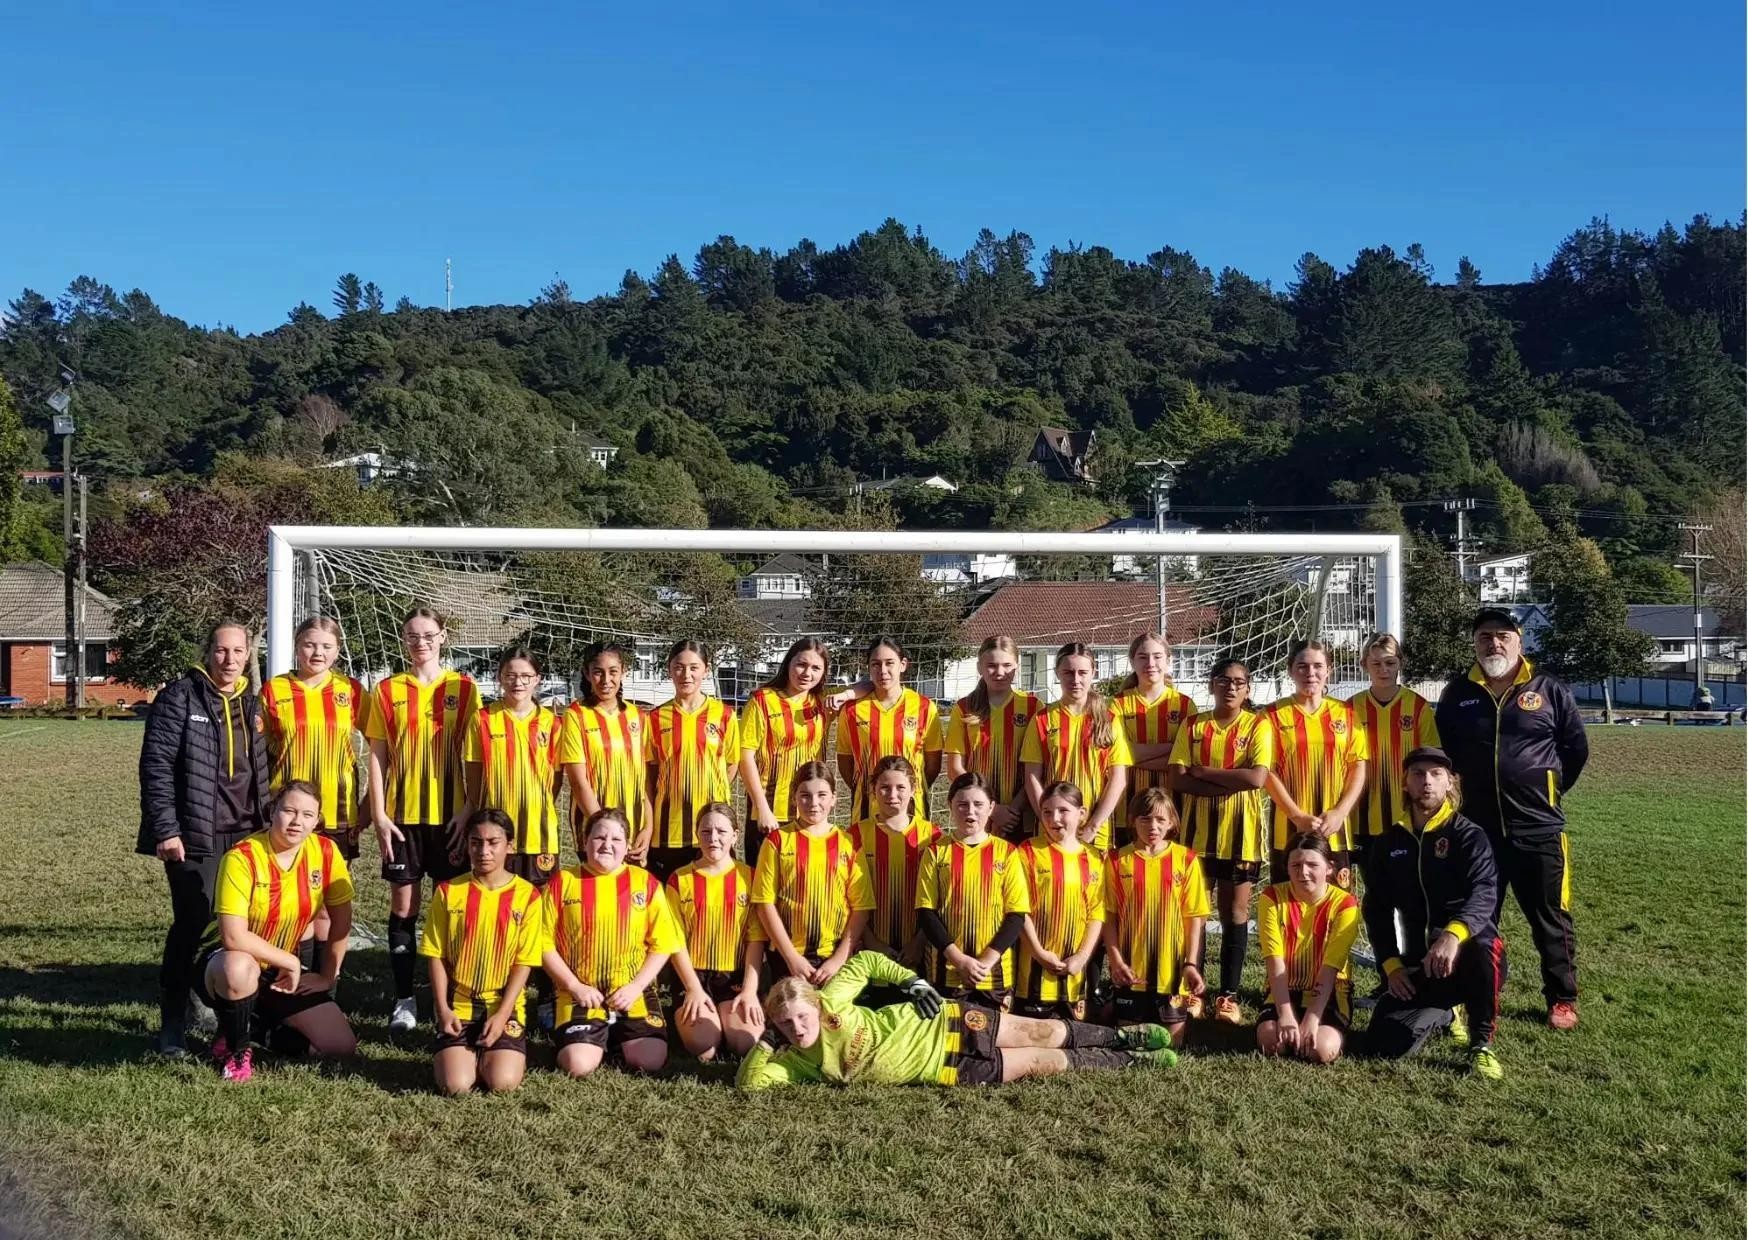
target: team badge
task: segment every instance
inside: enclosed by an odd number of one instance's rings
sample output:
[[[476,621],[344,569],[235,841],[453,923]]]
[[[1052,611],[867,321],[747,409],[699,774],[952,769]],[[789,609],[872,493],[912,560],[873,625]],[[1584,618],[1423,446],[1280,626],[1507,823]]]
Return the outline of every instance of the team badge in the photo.
[[[1434,852],[1436,857],[1442,860],[1448,857],[1450,842],[1448,838],[1440,837],[1435,843]]]
[[[1517,697],[1517,704],[1521,710],[1532,712],[1540,709],[1543,704],[1542,696],[1534,690],[1525,690]]]
[[[902,722],[902,726],[906,729],[912,729],[916,728],[918,721],[917,717],[913,715],[906,715]]]
[[[254,731],[258,734],[264,733],[265,727],[265,723],[264,716],[257,714],[254,721]]]
[[[1074,1020],[1084,1020],[1086,1009],[1086,1003],[1084,999],[1073,1001],[1070,1011]]]
[[[712,722],[705,725],[705,731],[708,737],[713,741],[720,738],[720,728],[716,723]]]
[[[557,857],[552,854],[541,853],[536,857],[536,868],[543,874],[549,873],[556,867]]]
[[[1023,713],[1017,713],[1014,718],[1016,728],[1022,728],[1029,722],[1029,716]]]
[[[645,907],[646,903],[646,893],[642,892],[637,892],[632,895],[631,900],[632,906],[640,909]]]
[[[982,1032],[988,1028],[988,1016],[982,1011],[974,1007],[968,1007],[963,1010],[961,1018],[963,1024],[966,1029],[974,1033]]]
[[[749,898],[747,892],[738,892],[736,899],[737,906],[743,908],[747,906],[749,902]]]
[[[350,694],[346,691],[342,690],[335,693],[334,698],[335,705],[342,708],[350,706]]]
[[[634,719],[628,722],[628,731],[632,734],[636,734],[641,731],[641,720]]]
[[[518,1038],[523,1036],[524,1030],[523,1023],[514,1019],[512,1019],[506,1022],[503,1032],[505,1036],[512,1038]]]
[[[828,1011],[822,1012],[821,1019],[822,1026],[829,1031],[836,1032],[842,1027],[842,1019],[838,1014]]]
[[[1346,720],[1339,719],[1335,719],[1332,723],[1332,731],[1338,734],[1344,733],[1347,729]]]
[[[446,709],[453,709],[457,707],[459,703],[459,695],[453,692],[445,693],[444,704]]]
[[[317,867],[310,870],[310,884],[312,888],[319,888],[321,884],[323,872],[321,868]]]
[[[1405,716],[1400,719],[1400,729],[1404,732],[1411,732],[1414,725],[1414,721],[1411,717]]]

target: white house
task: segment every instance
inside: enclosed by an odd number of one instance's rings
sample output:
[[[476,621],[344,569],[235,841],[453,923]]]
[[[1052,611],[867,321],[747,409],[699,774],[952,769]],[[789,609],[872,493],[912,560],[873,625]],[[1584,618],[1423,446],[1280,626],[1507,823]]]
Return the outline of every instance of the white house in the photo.
[[[949,480],[937,474],[924,477],[905,476],[857,483],[859,491],[868,492],[877,492],[890,491],[906,487],[921,487],[948,493],[956,493],[959,488]]]
[[[591,462],[599,469],[606,470],[619,451],[618,446],[593,436],[585,437],[585,447]]]
[[[921,576],[946,588],[978,586],[991,581],[1017,577],[1017,566],[1013,555],[994,553],[925,553],[922,558]]]
[[[1531,590],[1530,567],[1533,551],[1481,559],[1470,563],[1467,579],[1476,589],[1479,601],[1484,604],[1516,603],[1528,599]]]
[[[392,457],[377,451],[367,451],[323,463],[320,468],[337,469],[346,468],[354,471],[360,486],[369,486],[380,479],[412,473],[417,468],[409,462]]]
[[[1627,620],[1633,629],[1651,636],[1657,642],[1656,665],[1691,664],[1696,657],[1695,644],[1694,612],[1691,605],[1629,604]],[[1730,660],[1740,657],[1741,636],[1723,633],[1714,609],[1702,607],[1700,641],[1703,646],[1700,656],[1710,660]]]
[[[805,599],[812,597],[812,581],[819,568],[793,553],[781,553],[762,564],[750,574],[740,579],[737,586],[738,598],[763,601]]]
[[[1119,553],[1112,556],[1112,572],[1114,576],[1130,577],[1155,573],[1157,557]],[[1147,534],[1157,532],[1153,517],[1133,516],[1109,521],[1090,532],[1118,535]],[[1166,566],[1169,572],[1192,576],[1199,572],[1199,557],[1193,554],[1164,556]],[[1164,529],[1166,533],[1195,535],[1201,533],[1201,527],[1189,523],[1167,519]]]

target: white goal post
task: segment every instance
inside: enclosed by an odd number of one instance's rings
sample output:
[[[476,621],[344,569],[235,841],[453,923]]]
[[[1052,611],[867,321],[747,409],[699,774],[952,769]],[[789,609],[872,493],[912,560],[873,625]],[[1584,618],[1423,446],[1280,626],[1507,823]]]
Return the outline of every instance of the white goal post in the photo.
[[[973,620],[988,609],[996,632],[1023,626],[1044,601],[1077,600],[1033,627],[1037,646],[1078,640],[1116,648],[1118,631],[1145,632],[1169,611],[1195,610],[1201,621],[1174,620],[1173,645],[1195,628],[1205,663],[1216,647],[1267,661],[1278,675],[1287,635],[1329,637],[1342,648],[1345,677],[1357,676],[1357,645],[1368,632],[1404,633],[1402,539],[1391,534],[1168,532],[1080,533],[431,527],[427,526],[273,526],[267,540],[267,664],[269,675],[292,669],[295,625],[312,613],[337,613],[360,644],[352,656],[355,675],[377,672],[399,628],[395,608],[422,601],[455,613],[454,594],[489,595],[473,619],[475,653],[525,632],[562,632],[568,641],[634,637],[642,646],[686,633],[686,585],[655,585],[647,574],[616,592],[647,591],[652,604],[595,607],[596,591],[615,592],[620,564],[698,562],[738,580],[724,596],[730,605],[764,598],[748,581],[792,585],[784,626],[761,621],[767,644],[795,632],[817,634],[844,650],[867,628],[869,603],[892,585],[870,574],[862,589],[822,577],[888,555],[922,557],[918,575],[932,583],[911,600],[927,611],[937,595],[950,614]],[[958,679],[934,677],[936,694],[963,692],[964,647],[954,650]],[[823,583],[751,576],[779,563]],[[902,639],[909,608],[901,602],[890,619]],[[665,622],[645,623],[657,600],[670,611]],[[769,667],[768,655],[743,658],[749,669]],[[976,623],[959,634],[972,647],[980,637]],[[836,626],[827,606],[844,607],[845,624]],[[523,574],[531,562],[542,575],[530,586]],[[988,606],[999,595],[1006,611]]]

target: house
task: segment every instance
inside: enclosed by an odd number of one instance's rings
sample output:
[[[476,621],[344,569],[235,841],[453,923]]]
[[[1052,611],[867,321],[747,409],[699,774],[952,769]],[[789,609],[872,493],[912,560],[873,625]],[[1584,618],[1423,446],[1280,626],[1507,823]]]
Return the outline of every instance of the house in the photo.
[[[370,485],[382,479],[404,475],[413,472],[413,468],[408,462],[397,459],[378,451],[366,451],[323,463],[320,468],[353,470],[361,487]]]
[[[1473,561],[1469,566],[1465,577],[1476,589],[1478,600],[1485,605],[1522,602],[1530,595],[1530,563],[1534,552],[1524,552]]]
[[[1053,666],[1056,650],[1070,642],[1082,642],[1093,648],[1095,677],[1102,680],[1128,673],[1128,646],[1135,635],[1158,626],[1158,588],[1152,583],[1111,581],[1011,581],[1001,586],[966,618],[961,628],[963,644],[973,651],[988,637],[1003,634],[1014,638],[1019,653],[1016,686],[1053,697],[1056,693]],[[1217,608],[1196,601],[1187,586],[1167,585],[1167,638],[1172,648],[1171,675],[1182,686],[1204,682],[1216,652],[1211,636],[1219,621]],[[945,696],[962,696],[976,684],[975,656],[952,664],[945,678]]]
[[[1095,440],[1095,431],[1074,431],[1053,427],[1044,427],[1039,430],[1028,460],[1041,466],[1047,478],[1053,481],[1078,485],[1091,485],[1094,480],[1088,470],[1088,464]]]
[[[620,449],[617,445],[593,436],[585,436],[584,445],[591,462],[603,471],[607,469],[612,460],[617,456]]]
[[[1696,656],[1694,614],[1691,604],[1670,605],[1656,604],[1628,604],[1627,619],[1630,627],[1653,638],[1658,646],[1653,660],[1656,665],[1681,664],[1691,665]],[[1714,610],[1708,607],[1701,610],[1700,640],[1703,646],[1700,656],[1708,659],[1731,660],[1739,658],[1742,645],[1741,635],[1723,633]]]
[[[997,553],[925,553],[922,558],[921,576],[947,589],[964,588],[982,585],[991,581],[1016,577],[1018,573],[1015,556]]]
[[[908,487],[918,487],[941,491],[947,493],[957,493],[958,486],[940,475],[936,474],[925,477],[904,476],[888,479],[858,483],[857,487],[860,492],[878,492],[891,491]]]
[[[1112,556],[1111,570],[1114,576],[1125,577],[1141,576],[1154,573],[1159,557],[1120,553]],[[1133,516],[1108,521],[1089,532],[1123,535],[1157,533],[1154,517]],[[1199,556],[1191,554],[1163,556],[1168,573],[1192,576],[1199,572]],[[1164,528],[1165,533],[1194,535],[1201,532],[1201,527],[1189,523],[1167,519]]]
[[[40,562],[28,562],[0,568],[0,696],[18,696],[28,705],[46,705],[65,700],[66,681],[65,602],[63,570]],[[107,672],[114,649],[116,603],[100,592],[87,586],[85,596],[86,645],[84,659],[86,701],[91,704],[119,704],[136,702],[152,696],[148,690],[113,679]]]
[[[781,553],[762,564],[750,574],[740,579],[736,586],[739,598],[753,600],[806,599],[811,597],[813,579],[819,570],[817,566],[792,553]]]

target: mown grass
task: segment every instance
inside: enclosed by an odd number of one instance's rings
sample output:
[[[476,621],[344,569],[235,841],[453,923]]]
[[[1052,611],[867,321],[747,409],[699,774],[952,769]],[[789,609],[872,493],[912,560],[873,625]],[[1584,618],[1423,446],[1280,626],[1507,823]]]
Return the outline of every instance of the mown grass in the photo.
[[[247,1088],[223,1087],[203,1066],[165,1066],[146,1059],[165,900],[159,870],[134,855],[136,724],[0,723],[0,1136],[0,1232],[144,1236],[665,1235],[834,1236],[925,1232],[951,1236],[1366,1235],[1530,1236],[1555,1230],[1742,1235],[1744,1228],[1744,732],[1720,729],[1594,729],[1595,765],[1571,800],[1585,1024],[1571,1036],[1545,1031],[1533,956],[1515,908],[1505,924],[1516,958],[1499,1045],[1509,1076],[1497,1086],[1470,1079],[1445,1046],[1406,1066],[1345,1062],[1325,1071],[1261,1061],[1240,1045],[1206,1046],[1170,1073],[1072,1077],[993,1091],[806,1089],[744,1099],[725,1087],[722,1070],[638,1081],[612,1073],[575,1085],[538,1070],[518,1096],[444,1101],[428,1093],[425,1056],[389,1046],[384,1033],[385,956],[355,953],[342,993],[360,1023],[365,1057],[349,1075],[274,1065]],[[365,863],[361,908],[380,926],[384,891]]]

